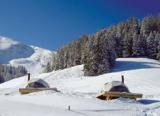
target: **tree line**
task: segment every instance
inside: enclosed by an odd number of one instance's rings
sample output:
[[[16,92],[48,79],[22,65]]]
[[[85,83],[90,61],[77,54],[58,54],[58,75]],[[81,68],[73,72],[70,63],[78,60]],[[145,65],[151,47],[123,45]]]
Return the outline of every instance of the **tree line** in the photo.
[[[120,57],[124,58],[129,57],[146,57],[154,59],[160,60],[160,15],[156,15],[158,16],[148,16],[140,20],[134,17],[130,18],[129,19],[125,21],[102,30],[92,35],[85,35],[76,40],[69,44],[59,49],[54,57],[53,69],[55,70],[62,69],[70,67],[77,65],[84,64],[84,74],[90,76],[98,75],[101,74],[106,73],[111,71],[113,66],[114,66],[115,60],[116,58]]]
[[[22,66],[15,67],[8,65],[4,65],[0,64],[0,83],[2,83],[9,80],[19,77],[26,75],[27,73],[26,69]]]

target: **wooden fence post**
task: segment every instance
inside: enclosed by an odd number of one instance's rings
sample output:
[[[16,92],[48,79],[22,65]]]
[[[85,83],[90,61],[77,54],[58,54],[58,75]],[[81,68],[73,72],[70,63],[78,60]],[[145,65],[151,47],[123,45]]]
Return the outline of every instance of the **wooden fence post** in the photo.
[[[69,105],[68,108],[69,112],[71,109]]]

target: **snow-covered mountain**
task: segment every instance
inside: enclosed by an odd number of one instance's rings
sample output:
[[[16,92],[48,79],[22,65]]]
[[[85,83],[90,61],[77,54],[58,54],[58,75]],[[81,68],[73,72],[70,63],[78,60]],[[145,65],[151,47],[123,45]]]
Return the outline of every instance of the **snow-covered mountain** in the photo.
[[[99,76],[89,77],[84,77],[83,65],[76,66],[74,67],[42,74],[35,76],[31,76],[31,79],[40,78],[44,80],[52,87],[58,87],[56,88],[62,92],[57,93],[50,91],[46,91],[34,93],[27,95],[20,95],[18,91],[20,87],[25,87],[27,83],[27,78],[26,76],[19,78],[14,79],[4,83],[0,84],[0,115],[5,116],[41,116],[77,116],[160,116],[160,80],[160,62],[151,59],[143,58],[118,58],[112,73],[104,74]],[[107,101],[103,101],[95,98],[96,94],[101,90],[106,82],[115,81],[121,81],[121,75],[124,75],[125,79],[125,83],[128,87],[131,92],[141,93],[143,94],[143,98],[136,101],[122,98],[115,100]],[[67,110],[70,105],[71,111]]]
[[[33,74],[40,73],[42,73],[43,72],[48,62],[51,62],[53,56],[55,52],[52,52],[48,50],[41,48],[33,46],[26,45],[22,43],[12,40],[12,39],[0,36],[0,64],[11,64],[13,66],[20,66],[18,65],[24,66],[27,70],[29,72]]]

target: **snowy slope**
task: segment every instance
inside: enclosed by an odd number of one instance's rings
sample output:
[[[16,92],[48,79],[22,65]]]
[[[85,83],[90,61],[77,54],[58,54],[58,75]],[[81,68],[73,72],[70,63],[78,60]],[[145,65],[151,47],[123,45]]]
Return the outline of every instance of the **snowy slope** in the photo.
[[[50,51],[42,48],[31,46],[20,43],[8,38],[4,37],[0,37],[0,64],[10,64],[14,66],[18,66],[21,65],[25,67],[28,71],[29,72],[33,74],[40,73],[42,73],[48,62],[50,62],[52,59],[52,54],[55,54]]]
[[[83,65],[77,66],[70,68],[34,76],[33,78],[41,78],[48,82],[51,87],[58,87],[56,88],[62,92],[56,93],[52,91],[47,91],[29,94],[30,95],[21,95],[17,92],[20,87],[25,87],[27,78],[26,76],[19,78],[0,84],[0,115],[15,116],[29,116],[27,115],[36,116],[34,115],[43,116],[54,116],[52,115],[61,116],[122,116],[160,116],[160,76],[160,63],[157,61],[145,58],[118,58],[116,64],[116,65],[112,73],[102,75],[93,77],[83,77]],[[113,80],[121,80],[121,75],[125,75],[125,82],[131,92],[143,93],[143,98],[137,101],[125,99],[120,98],[120,99],[109,101],[102,101],[95,98],[96,94],[103,89],[104,83],[109,82]],[[67,108],[70,104],[72,110],[68,112]]]

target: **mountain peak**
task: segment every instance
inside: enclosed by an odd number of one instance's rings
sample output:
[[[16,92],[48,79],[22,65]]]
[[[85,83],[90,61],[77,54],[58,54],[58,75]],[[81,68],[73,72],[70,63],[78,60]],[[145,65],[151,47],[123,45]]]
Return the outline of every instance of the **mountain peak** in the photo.
[[[27,69],[26,70],[32,74],[41,73],[44,71],[48,64],[48,63],[52,61],[52,52],[48,50],[41,48],[29,45],[24,44],[20,42],[18,42],[14,40],[7,37],[0,36],[0,64],[9,64],[16,67],[18,66],[22,66]]]

